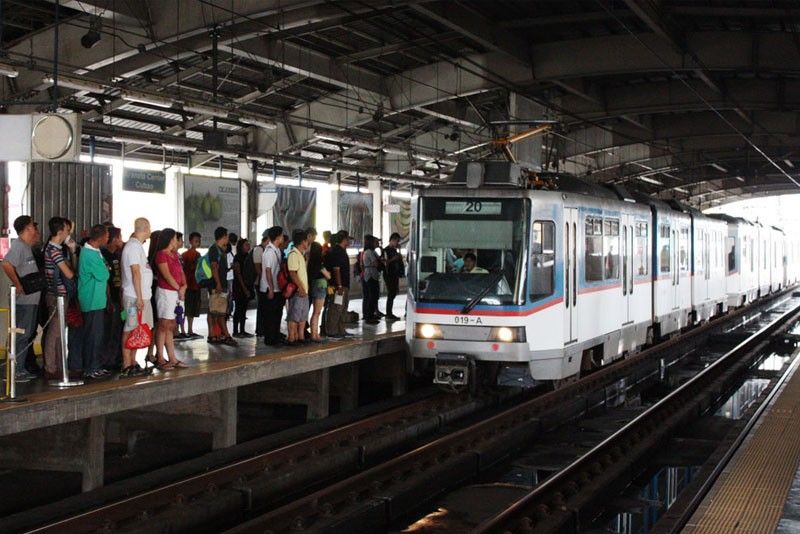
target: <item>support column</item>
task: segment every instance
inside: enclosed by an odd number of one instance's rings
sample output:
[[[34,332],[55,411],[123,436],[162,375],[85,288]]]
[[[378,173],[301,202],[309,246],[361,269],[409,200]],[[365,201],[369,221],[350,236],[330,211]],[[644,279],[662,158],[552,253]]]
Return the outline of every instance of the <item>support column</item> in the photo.
[[[215,430],[212,435],[212,447],[214,450],[235,445],[237,441],[237,424],[238,420],[237,403],[238,396],[237,392],[237,388],[230,388],[219,392],[220,400],[220,411]]]
[[[337,366],[331,369],[330,388],[331,395],[339,398],[340,411],[345,411],[352,410],[358,407],[359,391],[359,362],[352,363]]]
[[[82,474],[82,490],[86,492],[103,486],[104,478],[104,460],[105,420],[103,415],[74,422],[33,430],[0,438],[0,467],[11,469],[23,468],[32,470],[78,472]]]

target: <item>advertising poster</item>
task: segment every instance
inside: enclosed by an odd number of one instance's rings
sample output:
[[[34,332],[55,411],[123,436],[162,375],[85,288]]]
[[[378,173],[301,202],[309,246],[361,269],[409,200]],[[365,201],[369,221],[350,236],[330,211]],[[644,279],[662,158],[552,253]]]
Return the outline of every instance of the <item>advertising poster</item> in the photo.
[[[402,199],[392,198],[390,202],[399,206],[399,211],[394,213],[390,213],[389,217],[390,229],[390,233],[398,233],[401,237],[401,246],[405,246],[407,244],[409,235],[411,218],[411,202],[407,199]]]
[[[189,175],[184,175],[184,226],[183,231],[186,236],[190,233],[196,231],[202,235],[201,247],[209,247],[214,241],[214,230],[220,226],[227,228],[229,232],[241,233],[241,202],[240,183],[236,180]]]
[[[363,246],[363,237],[367,234],[372,234],[373,230],[372,225],[372,195],[359,193],[347,192],[339,192],[339,211],[338,215],[339,225],[339,229],[343,229],[348,231],[352,238],[351,247],[355,248],[359,248]]]
[[[298,229],[306,229],[315,225],[314,219],[316,199],[316,189],[278,186],[277,193],[277,198],[273,207],[273,224],[283,227],[285,233],[291,237],[293,230]]]

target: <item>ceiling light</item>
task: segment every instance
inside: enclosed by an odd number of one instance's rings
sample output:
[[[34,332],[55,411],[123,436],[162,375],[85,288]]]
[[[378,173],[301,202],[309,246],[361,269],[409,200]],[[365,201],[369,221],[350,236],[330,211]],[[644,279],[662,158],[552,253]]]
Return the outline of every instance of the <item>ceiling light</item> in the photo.
[[[171,108],[175,102],[174,100],[166,97],[131,91],[123,91],[121,94],[122,99],[131,102],[146,104],[164,108]]]
[[[216,156],[232,158],[234,159],[238,158],[238,153],[236,152],[224,150],[216,150],[212,149],[207,151],[208,153]]]
[[[144,145],[149,144],[149,141],[130,137],[118,136],[113,136],[112,139],[117,142],[125,144],[137,144]]]
[[[675,187],[674,190],[681,193],[688,194],[689,194],[689,191],[681,187]]]
[[[0,75],[5,76],[11,78],[16,78],[19,74],[18,70],[14,67],[8,64],[0,63]]]
[[[198,104],[187,103],[183,105],[183,109],[189,112],[220,118],[228,118],[229,111],[226,109],[221,107]]]
[[[101,35],[102,23],[100,17],[95,17],[90,23],[90,27],[86,34],[81,37],[81,44],[84,48],[91,49],[99,43],[101,39]]]
[[[193,152],[197,150],[197,147],[191,145],[187,145],[178,143],[162,143],[162,147],[165,149],[172,150],[185,151],[189,151]]]
[[[740,176],[736,176],[735,179],[741,182],[745,182],[745,178],[744,178]]]
[[[258,117],[250,116],[241,116],[237,118],[241,122],[245,124],[267,129],[276,129],[277,125],[273,122],[267,121],[266,119],[262,119]]]
[[[788,167],[793,168],[794,168],[794,166],[792,162],[788,159],[785,159],[784,162]]]
[[[726,168],[716,163],[712,163],[708,165],[717,170],[718,170],[721,172],[727,173],[728,171]]]
[[[58,86],[80,91],[87,91],[101,93],[105,92],[108,86],[99,83],[72,77],[68,75],[59,74],[58,79]],[[55,83],[52,75],[47,75],[42,78],[42,83],[52,85]]]
[[[638,177],[641,181],[655,185],[662,185],[664,184],[660,181],[646,176],[642,176]]]

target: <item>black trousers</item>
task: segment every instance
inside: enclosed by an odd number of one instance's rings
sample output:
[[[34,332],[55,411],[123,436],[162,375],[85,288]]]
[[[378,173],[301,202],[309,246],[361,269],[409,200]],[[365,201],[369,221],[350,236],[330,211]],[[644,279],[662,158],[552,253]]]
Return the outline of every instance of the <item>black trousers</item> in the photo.
[[[371,279],[364,281],[364,288],[365,292],[364,297],[364,320],[374,319],[377,318],[378,306],[378,302],[380,291],[380,287],[379,280],[375,279]]]
[[[280,327],[285,300],[282,294],[275,292],[274,299],[269,299],[265,294],[264,299],[266,302],[265,306],[264,329],[264,335],[265,343],[269,345],[277,344],[280,340]]]
[[[234,333],[241,333],[245,332],[246,315],[248,304],[250,299],[246,297],[243,298],[235,299],[234,304],[235,304],[233,316],[233,329]]]
[[[399,277],[391,276],[386,276],[384,279],[386,286],[387,290],[386,313],[387,317],[393,315],[393,302],[399,291]]]
[[[257,307],[256,330],[256,335],[260,337],[265,335],[264,329],[264,325],[266,314],[266,306],[267,294],[257,290]]]

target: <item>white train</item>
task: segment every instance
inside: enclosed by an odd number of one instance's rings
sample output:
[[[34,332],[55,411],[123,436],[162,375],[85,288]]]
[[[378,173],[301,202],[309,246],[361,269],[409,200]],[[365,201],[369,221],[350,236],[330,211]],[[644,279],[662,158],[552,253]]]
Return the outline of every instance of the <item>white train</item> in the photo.
[[[605,188],[570,177],[557,177],[536,184],[517,164],[498,161],[460,163],[449,184],[421,190],[412,200],[413,219],[410,239],[406,338],[415,363],[435,362],[434,382],[458,386],[470,383],[478,367],[496,368],[485,363],[526,366],[534,380],[561,381],[641,349],[645,345],[797,282],[800,272],[797,262],[800,244],[777,229],[723,216],[707,217],[698,211],[643,196],[631,196],[621,187]]]

